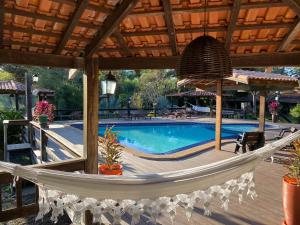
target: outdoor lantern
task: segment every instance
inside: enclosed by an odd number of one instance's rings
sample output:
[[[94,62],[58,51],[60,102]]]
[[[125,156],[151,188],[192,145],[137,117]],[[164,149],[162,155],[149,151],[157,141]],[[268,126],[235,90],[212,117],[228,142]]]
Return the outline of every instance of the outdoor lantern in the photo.
[[[104,81],[101,81],[102,94],[105,95],[113,95],[115,93],[116,87],[116,82],[117,84],[115,76],[110,72],[106,75],[106,76]]]
[[[37,83],[39,79],[37,74],[34,74],[32,77],[34,83]]]

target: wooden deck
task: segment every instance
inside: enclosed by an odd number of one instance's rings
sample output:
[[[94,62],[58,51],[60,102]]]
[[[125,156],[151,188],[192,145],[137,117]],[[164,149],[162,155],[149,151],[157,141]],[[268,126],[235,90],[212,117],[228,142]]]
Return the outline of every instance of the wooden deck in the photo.
[[[212,216],[208,217],[203,215],[203,210],[199,204],[195,208],[191,220],[187,221],[186,217],[182,208],[178,208],[174,225],[196,224],[194,225],[218,225],[222,224],[229,225],[277,225],[281,224],[283,216],[282,208],[281,191],[282,186],[281,182],[281,178],[287,171],[285,167],[276,161],[272,163],[266,161],[261,163],[257,168],[255,173],[256,181],[256,189],[258,196],[254,201],[246,196],[241,206],[238,202],[237,195],[233,193],[229,206],[229,211],[225,212],[221,207],[217,199],[212,203]],[[194,156],[179,160],[173,161],[158,161],[139,158],[127,153],[123,153],[122,161],[125,170],[123,174],[136,174],[153,173],[166,171],[170,171],[193,167],[210,163],[234,156],[234,146],[231,142],[222,146],[222,151],[209,150]],[[77,153],[82,152],[82,131],[73,128],[62,126],[57,126],[52,129],[57,135],[61,135],[76,146]],[[168,217],[163,216],[159,218],[159,224],[166,225],[172,224]],[[139,225],[149,224],[149,219],[145,215]],[[130,219],[125,215],[122,224],[130,224]],[[49,143],[53,150],[60,151],[56,148],[54,143]],[[278,131],[269,131],[267,136],[272,136]],[[276,154],[281,158],[287,153],[281,152]],[[111,218],[106,218],[106,224],[110,224]],[[31,224],[33,223],[13,223],[11,224]]]

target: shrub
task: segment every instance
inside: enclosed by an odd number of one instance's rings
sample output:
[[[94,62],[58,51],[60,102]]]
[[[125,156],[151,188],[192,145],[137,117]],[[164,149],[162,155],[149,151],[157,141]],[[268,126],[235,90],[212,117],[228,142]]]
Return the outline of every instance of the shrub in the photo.
[[[300,121],[300,104],[298,104],[290,110],[290,115],[295,118],[296,122],[299,123]]]
[[[109,127],[111,128],[106,128],[103,138],[99,137],[98,140],[99,145],[104,148],[103,149],[102,152],[104,156],[105,160],[105,164],[109,166],[112,166],[113,164],[120,163],[121,151],[123,147],[117,142],[117,133],[112,131],[113,127]]]
[[[39,120],[39,116],[43,115],[47,115],[50,122],[52,122],[54,118],[54,114],[55,106],[52,104],[50,104],[46,101],[38,101],[36,104],[33,114],[33,118],[36,122],[37,121]]]

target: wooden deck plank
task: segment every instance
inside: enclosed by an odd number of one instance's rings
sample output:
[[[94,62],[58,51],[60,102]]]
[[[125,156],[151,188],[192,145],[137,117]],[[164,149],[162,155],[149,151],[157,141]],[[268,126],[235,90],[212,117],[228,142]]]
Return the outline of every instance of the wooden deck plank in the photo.
[[[230,199],[229,207],[229,211],[225,212],[220,206],[219,201],[215,200],[212,204],[211,208],[213,213],[210,217],[203,216],[203,210],[200,204],[196,204],[191,220],[187,221],[185,214],[182,208],[178,208],[174,224],[177,225],[185,225],[189,224],[198,225],[202,224],[209,225],[280,225],[283,217],[281,193],[282,186],[281,179],[283,175],[287,172],[283,165],[276,163],[271,163],[263,160],[255,170],[256,189],[258,196],[255,200],[246,197],[240,206],[237,195],[233,194]],[[231,142],[222,146],[222,151],[218,151],[210,150],[194,156],[174,161],[158,161],[140,158],[125,152],[122,156],[122,162],[125,169],[124,174],[130,174],[153,173],[176,170],[204,165],[234,156],[233,152],[234,146]],[[82,131],[66,126],[58,126],[50,131],[65,138],[79,149],[82,150]],[[164,216],[158,219],[158,224],[167,225],[172,224],[168,217]],[[146,215],[138,225],[146,225],[148,220]],[[123,224],[131,224],[128,221],[128,216],[124,216]],[[278,132],[277,131],[267,132],[269,138]],[[105,224],[110,224],[107,220]],[[282,154],[277,154],[281,157]]]

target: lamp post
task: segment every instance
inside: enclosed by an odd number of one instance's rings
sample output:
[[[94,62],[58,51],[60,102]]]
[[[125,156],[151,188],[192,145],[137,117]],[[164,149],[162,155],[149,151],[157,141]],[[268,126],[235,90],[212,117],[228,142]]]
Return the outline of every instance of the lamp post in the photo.
[[[105,80],[101,81],[101,84],[102,94],[107,96],[108,107],[107,108],[109,107],[109,96],[115,94],[116,86],[116,79],[114,75],[110,72],[105,76]]]

